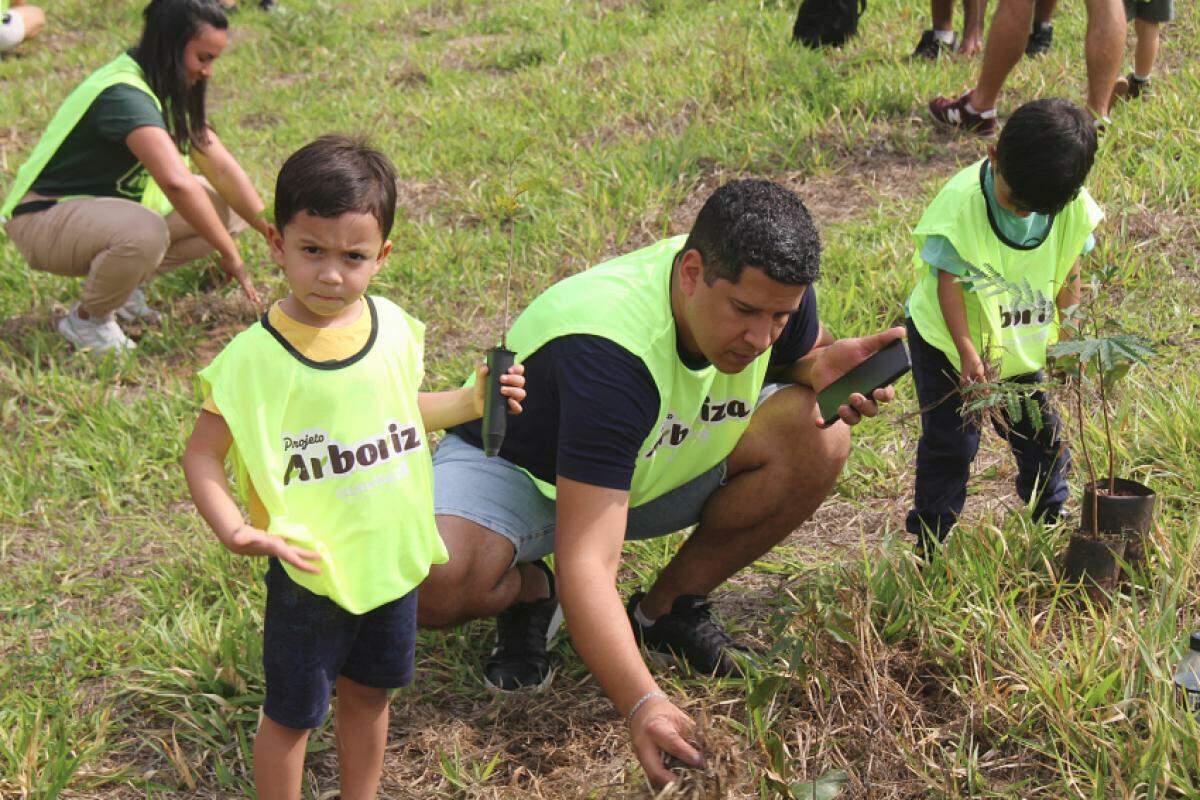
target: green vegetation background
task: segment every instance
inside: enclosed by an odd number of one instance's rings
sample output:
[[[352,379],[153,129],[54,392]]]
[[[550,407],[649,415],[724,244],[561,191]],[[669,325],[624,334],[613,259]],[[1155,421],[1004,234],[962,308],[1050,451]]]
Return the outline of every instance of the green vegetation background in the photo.
[[[429,322],[429,386],[450,387],[498,334],[507,243],[496,224],[511,159],[517,182],[532,181],[517,226],[516,308],[554,281],[620,251],[686,230],[704,195],[733,175],[768,176],[795,188],[812,208],[826,243],[819,306],[825,324],[838,335],[866,334],[898,320],[911,279],[909,229],[943,180],[984,153],[984,141],[951,139],[928,125],[923,105],[935,94],[960,92],[974,77],[977,61],[907,62],[928,10],[918,0],[872,3],[858,38],[842,51],[815,53],[788,44],[793,4],[736,0],[453,0],[439,3],[288,1],[268,16],[244,1],[210,91],[211,119],[269,203],[277,166],[297,147],[326,131],[364,132],[396,162],[402,181],[394,251],[374,287]],[[1200,41],[1188,4],[1167,34],[1153,98],[1117,109],[1088,185],[1107,213],[1095,257],[1119,269],[1104,294],[1108,317],[1160,344],[1160,357],[1125,383],[1117,415],[1123,465],[1161,493],[1151,565],[1111,610],[1076,607],[1050,574],[1069,527],[1044,530],[1012,510],[1011,465],[994,439],[981,456],[969,517],[939,570],[916,572],[901,530],[918,430],[909,385],[886,419],[863,425],[836,499],[799,536],[734,583],[718,603],[724,617],[771,655],[750,683],[715,684],[670,672],[662,679],[733,738],[736,796],[809,796],[803,781],[844,768],[846,797],[1056,797],[1195,796],[1200,790],[1200,730],[1173,705],[1169,672],[1196,617],[1197,367],[1196,197],[1200,196]],[[186,268],[153,285],[150,298],[167,312],[162,329],[145,332],[131,364],[99,366],[70,352],[51,324],[77,293],[77,283],[29,270],[9,241],[0,241],[0,792],[3,797],[229,796],[244,791],[260,693],[261,564],[225,555],[191,509],[177,461],[197,408],[191,377],[253,314],[206,269]],[[421,639],[419,684],[396,698],[385,789],[390,796],[610,797],[635,785],[621,726],[567,645],[555,694],[543,699],[493,700],[475,677],[491,631],[484,623]],[[0,60],[0,175],[5,185],[68,90],[137,37],[140,2],[50,2],[47,35]],[[1083,4],[1062,4],[1050,57],[1020,64],[1002,97],[1003,111],[1035,96],[1083,97]],[[313,739],[308,796],[336,788],[330,729]],[[626,591],[649,580],[674,543],[640,544],[622,575]],[[278,295],[284,288],[260,240],[242,240],[257,281]]]

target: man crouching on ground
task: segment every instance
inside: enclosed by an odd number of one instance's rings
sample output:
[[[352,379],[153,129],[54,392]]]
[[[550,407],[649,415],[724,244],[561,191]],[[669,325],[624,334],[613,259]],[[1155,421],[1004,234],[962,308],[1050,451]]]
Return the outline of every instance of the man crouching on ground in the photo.
[[[461,425],[448,435],[434,455],[436,524],[450,554],[448,563],[434,566],[420,590],[419,622],[428,627],[447,627],[480,617],[497,617],[497,643],[484,668],[485,681],[500,690],[545,686],[553,675],[546,646],[564,612],[577,651],[630,725],[634,750],[652,782],[661,786],[675,776],[662,765],[662,750],[693,764],[701,757],[685,740],[692,722],[660,691],[637,648],[676,654],[698,672],[721,675],[735,671],[735,641],[711,618],[708,594],[768,551],[811,516],[832,489],[850,450],[850,427],[892,398],[891,388],[851,398],[838,412],[845,423],[822,429],[814,393],[904,333],[898,328],[860,339],[834,340],[818,322],[816,291],[821,245],[807,210],[795,194],[771,182],[744,179],[722,186],[706,202],[688,236],[668,239],[565,279],[536,298],[514,323],[507,340],[525,366],[528,397],[523,416],[511,418],[500,457],[485,457],[478,424]],[[636,592],[624,608],[615,585],[623,541],[664,535],[699,524],[647,593]],[[542,558],[554,553],[558,579]]]

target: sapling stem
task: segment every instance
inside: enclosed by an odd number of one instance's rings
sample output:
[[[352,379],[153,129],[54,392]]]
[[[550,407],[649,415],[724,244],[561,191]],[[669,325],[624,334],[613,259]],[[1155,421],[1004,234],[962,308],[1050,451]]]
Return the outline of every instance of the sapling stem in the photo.
[[[1076,399],[1080,442],[1093,491],[1092,496],[1092,527],[1091,534],[1093,539],[1097,539],[1099,535],[1098,528],[1098,500],[1095,488],[1097,481],[1085,435],[1082,390],[1082,365],[1079,378],[1072,380],[1072,391]]]
[[[1115,450],[1112,439],[1107,396],[1105,386],[1105,379],[1101,357],[1098,353],[1096,358],[1102,409],[1106,439],[1108,463],[1108,492],[1111,497],[1115,492]],[[1097,339],[1100,335],[1098,324],[1093,317],[1093,326]]]

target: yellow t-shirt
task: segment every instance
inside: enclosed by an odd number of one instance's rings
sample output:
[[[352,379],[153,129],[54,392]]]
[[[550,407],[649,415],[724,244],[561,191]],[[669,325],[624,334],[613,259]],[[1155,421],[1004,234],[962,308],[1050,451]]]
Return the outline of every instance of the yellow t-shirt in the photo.
[[[371,330],[371,316],[365,306],[365,301],[360,301],[363,305],[362,314],[348,326],[318,328],[298,322],[286,314],[277,302],[268,310],[268,321],[302,356],[316,362],[344,360],[361,351],[369,339]],[[269,516],[252,484],[247,482],[250,525],[264,530],[269,524]],[[221,413],[210,395],[204,398],[202,409],[217,415]]]

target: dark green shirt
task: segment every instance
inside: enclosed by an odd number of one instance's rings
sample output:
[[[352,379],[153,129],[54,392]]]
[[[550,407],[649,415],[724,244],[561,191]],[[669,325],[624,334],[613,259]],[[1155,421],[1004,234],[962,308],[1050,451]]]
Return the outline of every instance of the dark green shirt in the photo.
[[[116,197],[140,201],[149,174],[125,143],[125,138],[137,127],[152,126],[166,130],[164,118],[149,95],[129,84],[114,84],[99,94],[33,183],[31,190],[39,194],[54,197],[77,195]]]

